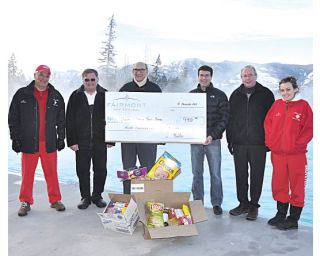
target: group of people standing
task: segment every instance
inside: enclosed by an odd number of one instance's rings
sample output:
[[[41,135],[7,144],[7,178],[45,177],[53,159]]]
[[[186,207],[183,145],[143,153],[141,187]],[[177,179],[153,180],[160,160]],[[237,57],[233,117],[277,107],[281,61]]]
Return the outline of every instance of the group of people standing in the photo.
[[[189,93],[206,93],[207,105],[207,136],[204,144],[191,144],[192,182],[192,192],[194,200],[204,200],[203,165],[205,155],[207,159],[210,176],[210,195],[214,214],[222,215],[223,192],[221,174],[221,139],[225,130],[230,154],[233,155],[234,160],[238,206],[228,212],[235,217],[246,212],[248,220],[256,220],[258,215],[259,201],[262,189],[266,158],[266,152],[271,151],[271,158],[273,166],[272,187],[273,197],[277,202],[277,215],[268,221],[269,224],[285,230],[297,228],[304,201],[305,184],[307,171],[306,148],[313,136],[313,113],[307,102],[296,97],[298,90],[297,81],[293,76],[280,80],[279,87],[282,99],[275,101],[272,91],[257,82],[257,72],[253,66],[247,65],[240,72],[242,83],[231,95],[229,100],[224,92],[214,87],[212,83],[213,71],[210,66],[201,66],[198,70],[198,86]],[[12,149],[17,153],[22,152],[22,180],[19,199],[22,203],[17,215],[24,216],[30,211],[33,200],[32,194],[35,170],[40,156],[47,187],[49,202],[58,211],[64,211],[65,207],[61,201],[57,172],[57,151],[64,149],[65,129],[68,147],[76,153],[76,170],[79,181],[81,200],[77,207],[84,210],[92,203],[101,208],[107,206],[101,195],[104,190],[107,173],[107,149],[116,144],[105,141],[105,94],[107,90],[99,85],[98,71],[91,69],[85,69],[82,74],[82,85],[72,93],[69,99],[65,117],[65,104],[62,96],[49,82],[51,71],[47,65],[39,65],[34,74],[34,79],[29,85],[18,90],[12,100],[9,111],[9,124]],[[150,170],[156,161],[157,143],[121,143],[121,152],[123,169],[135,167],[138,158],[141,165]],[[132,65],[133,80],[121,87],[120,92],[138,92],[161,93],[160,87],[148,79],[148,68],[145,63],[139,62]],[[130,194],[130,181],[123,181],[123,190],[124,194]],[[93,189],[91,193],[90,185],[90,170],[91,160],[93,165]],[[290,216],[286,215],[290,204]]]

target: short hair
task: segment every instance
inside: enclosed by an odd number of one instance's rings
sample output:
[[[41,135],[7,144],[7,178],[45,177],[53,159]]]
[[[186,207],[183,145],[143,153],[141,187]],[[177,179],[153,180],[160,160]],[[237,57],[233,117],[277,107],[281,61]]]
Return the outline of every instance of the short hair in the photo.
[[[287,77],[282,79],[279,83],[279,88],[281,84],[289,82],[292,84],[293,88],[294,89],[298,88],[297,82],[297,78],[296,78],[293,76],[289,76]]]
[[[200,67],[199,67],[198,71],[198,75],[199,77],[199,73],[202,69],[202,71],[209,71],[212,78],[213,72],[213,70],[210,66],[204,65]]]
[[[94,69],[85,69],[82,73],[82,78],[86,77],[84,76],[91,73],[94,73],[97,78],[98,76],[98,72]]]
[[[252,70],[255,76],[256,77],[257,77],[257,73],[255,68],[253,68],[255,67],[251,65],[247,65],[241,69],[241,71],[240,75],[242,76],[242,74],[243,70],[248,68]]]
[[[133,70],[135,67],[135,65],[140,64],[144,64],[145,65],[145,69],[148,70],[148,67],[146,63],[142,62],[138,62],[133,64]]]

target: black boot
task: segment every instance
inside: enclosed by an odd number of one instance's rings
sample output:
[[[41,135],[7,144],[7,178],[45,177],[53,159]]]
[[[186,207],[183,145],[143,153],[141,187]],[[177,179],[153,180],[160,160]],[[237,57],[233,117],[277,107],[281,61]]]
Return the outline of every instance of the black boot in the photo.
[[[278,225],[277,226],[278,229],[283,230],[297,229],[298,227],[298,221],[300,218],[300,217],[303,207],[300,207],[294,206],[290,204],[290,214],[285,221],[281,223]]]
[[[277,209],[278,211],[276,215],[268,221],[268,224],[272,226],[275,226],[281,222],[285,221],[286,219],[287,212],[289,205],[289,203],[283,203],[279,201],[277,201]]]

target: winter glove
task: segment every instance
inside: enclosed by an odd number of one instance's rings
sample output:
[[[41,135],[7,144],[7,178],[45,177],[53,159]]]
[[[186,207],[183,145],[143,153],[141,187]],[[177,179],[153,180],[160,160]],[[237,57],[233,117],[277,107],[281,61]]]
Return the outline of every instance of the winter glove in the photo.
[[[17,153],[21,152],[21,144],[20,140],[13,140],[12,143],[12,147],[13,151],[15,151]]]
[[[57,142],[56,146],[57,144],[57,150],[60,151],[65,148],[65,145],[64,140],[60,139],[58,139]]]
[[[270,152],[270,150],[266,145],[266,152]]]
[[[229,151],[232,156],[233,154],[233,144],[229,143],[228,146]]]

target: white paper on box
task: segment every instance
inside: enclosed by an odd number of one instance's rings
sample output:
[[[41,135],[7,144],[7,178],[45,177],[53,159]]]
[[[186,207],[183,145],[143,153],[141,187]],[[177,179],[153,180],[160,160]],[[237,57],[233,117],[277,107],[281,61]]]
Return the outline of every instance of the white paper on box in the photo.
[[[144,184],[142,183],[138,184],[131,184],[131,193],[135,193],[144,192]]]

